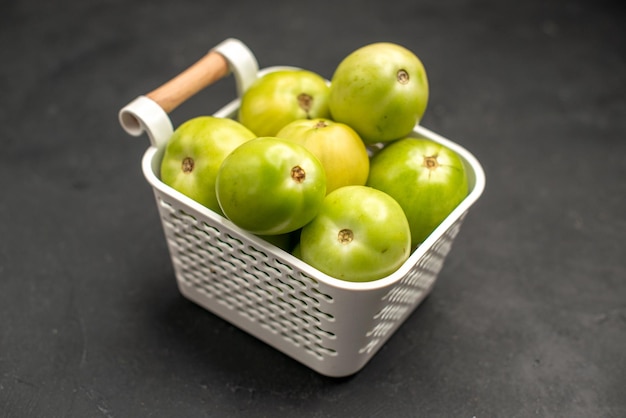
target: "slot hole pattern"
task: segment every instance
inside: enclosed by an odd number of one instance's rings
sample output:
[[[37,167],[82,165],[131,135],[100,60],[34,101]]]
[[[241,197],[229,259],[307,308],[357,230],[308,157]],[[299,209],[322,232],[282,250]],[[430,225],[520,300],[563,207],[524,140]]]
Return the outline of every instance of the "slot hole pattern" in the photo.
[[[337,336],[327,329],[327,325],[335,320],[334,315],[325,311],[325,306],[333,302],[333,297],[321,291],[316,280],[271,255],[269,251],[262,250],[231,233],[226,233],[160,197],[156,199],[161,213],[162,222],[178,280],[202,293],[269,331],[321,360],[329,356],[337,356],[333,343]]]
[[[369,353],[376,348],[384,341],[386,336],[398,326],[430,291],[442,267],[454,240],[459,231],[465,216],[464,214],[443,234],[403,278],[383,296],[383,308],[374,315],[374,327],[367,332],[367,343],[359,349],[359,353]]]

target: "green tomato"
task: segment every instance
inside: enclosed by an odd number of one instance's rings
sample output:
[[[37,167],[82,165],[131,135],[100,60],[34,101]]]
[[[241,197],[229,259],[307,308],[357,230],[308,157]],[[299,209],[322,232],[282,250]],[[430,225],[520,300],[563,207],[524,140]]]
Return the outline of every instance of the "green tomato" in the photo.
[[[319,160],[302,145],[283,139],[271,137],[260,137],[247,142],[236,149],[224,160],[217,175],[216,188],[218,201],[223,212],[231,221],[243,229],[258,235],[272,235],[283,234],[294,231],[306,224],[317,214],[326,193],[326,178],[324,170]]]
[[[468,180],[464,164],[458,154],[443,145],[427,139],[407,138],[389,144],[372,158],[370,173],[367,184],[392,196],[403,208],[410,224],[412,239],[412,246],[415,247],[425,240],[432,232],[468,194]]]
[[[391,43],[373,43],[356,50],[344,58],[336,69],[331,80],[329,106],[333,120],[347,124],[356,130],[366,143],[386,142],[407,136],[422,117],[427,105],[429,94],[428,82],[425,69],[419,58],[411,51],[399,45]]]
[[[255,138],[255,134],[235,120],[210,116],[201,116],[189,120],[178,127],[168,141],[161,164],[160,175],[163,182],[176,190],[214,211],[221,214],[215,191],[215,181],[220,166],[227,155],[240,145],[249,140]]]
[[[308,120],[304,119],[294,121],[285,126],[278,132],[277,136],[297,142],[304,146],[318,158],[325,169],[327,180],[327,194],[338,188],[349,185],[364,185],[367,180],[369,169],[369,157],[365,145],[357,133],[347,125],[322,118]]]
[[[364,186],[346,186],[329,193],[326,197],[318,215],[302,229],[298,256],[305,262],[330,276],[343,280],[357,282],[373,281],[387,276],[397,270],[406,260],[410,253],[410,228],[404,212],[398,203],[388,195],[378,190]]]
[[[268,73],[258,79],[246,90],[242,96],[237,119],[260,137],[265,136],[275,136],[282,127],[294,120],[322,117],[326,118],[330,115],[328,105],[329,88],[325,79],[318,74],[305,70],[281,70]]]

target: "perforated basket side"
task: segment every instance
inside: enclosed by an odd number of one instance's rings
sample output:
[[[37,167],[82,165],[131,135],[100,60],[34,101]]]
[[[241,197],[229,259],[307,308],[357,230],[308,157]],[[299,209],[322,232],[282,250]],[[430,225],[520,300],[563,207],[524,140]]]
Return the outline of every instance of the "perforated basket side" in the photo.
[[[332,347],[333,334],[325,329],[332,315],[324,311],[322,301],[332,301],[332,297],[320,291],[317,281],[275,257],[271,252],[279,249],[269,250],[230,230],[188,207],[157,193],[157,201],[174,268],[181,290],[187,295],[194,293],[203,295],[203,306],[230,319],[236,318],[236,322],[248,321],[270,332],[273,338],[281,338],[318,358],[335,355],[335,351]]]
[[[332,286],[305,272],[276,254],[269,244],[264,246],[228,228],[183,202],[154,190],[180,292],[200,305],[322,374],[337,376],[352,374],[365,365],[431,290],[464,218],[459,218],[424,254],[402,277],[386,286],[359,290]]]
[[[466,216],[467,212],[457,219],[452,226],[443,233],[437,240],[412,266],[399,282],[390,289],[383,297],[384,305],[382,309],[373,316],[373,327],[366,334],[369,338],[367,345],[361,348],[359,352],[371,352],[377,350],[404,321],[431,291],[444,264],[447,256]]]

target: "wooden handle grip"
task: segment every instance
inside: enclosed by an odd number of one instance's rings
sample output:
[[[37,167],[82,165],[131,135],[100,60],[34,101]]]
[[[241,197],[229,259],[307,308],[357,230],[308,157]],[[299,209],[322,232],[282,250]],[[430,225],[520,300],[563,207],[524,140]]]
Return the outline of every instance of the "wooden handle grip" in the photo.
[[[167,113],[169,113],[188,99],[206,87],[227,75],[229,72],[229,66],[227,60],[219,53],[215,51],[211,51],[184,71],[164,84],[150,92],[146,96],[153,100]]]

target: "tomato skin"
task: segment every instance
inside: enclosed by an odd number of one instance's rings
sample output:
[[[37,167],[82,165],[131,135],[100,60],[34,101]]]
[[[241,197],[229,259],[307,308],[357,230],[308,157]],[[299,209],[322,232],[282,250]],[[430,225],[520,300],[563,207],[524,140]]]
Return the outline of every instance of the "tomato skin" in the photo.
[[[401,207],[393,198],[378,190],[364,186],[345,186],[328,194],[317,216],[309,223],[302,228],[297,256],[307,263],[321,271],[337,279],[356,282],[366,282],[383,278],[397,270],[406,260],[410,253],[410,231],[408,222]]]
[[[316,73],[306,70],[281,70],[268,73],[255,81],[242,96],[238,114],[238,120],[260,137],[269,136],[274,137],[281,128],[290,122],[299,119],[308,119],[321,117],[327,118],[331,115],[328,106],[329,87],[325,79]]]
[[[186,121],[177,128],[168,142],[161,162],[160,173],[161,180],[166,184],[217,213],[222,214],[215,192],[215,183],[219,167],[228,154],[240,145],[249,140],[254,139],[256,135],[235,120],[210,116],[199,116]]]
[[[369,171],[369,157],[365,145],[357,133],[347,125],[323,118],[302,119],[291,122],[280,130],[276,136],[294,141],[304,146],[318,158],[324,167],[327,179],[327,194],[340,187],[351,185],[365,185]]]
[[[468,181],[465,167],[460,157],[452,150],[436,142],[421,138],[406,138],[389,144],[373,156],[367,185],[383,191],[393,197],[402,207],[409,221],[412,238],[412,247],[416,247],[428,237],[432,232],[468,194]]]
[[[324,170],[318,159],[301,145],[283,139],[272,137],[259,137],[245,143],[233,151],[223,162],[218,173],[216,184],[216,191],[219,204],[225,216],[241,228],[258,235],[275,235],[288,233],[296,230],[310,221],[317,213],[326,193],[326,178]],[[297,173],[302,174],[302,178],[298,177]]]
[[[329,106],[333,120],[347,124],[356,130],[365,143],[387,142],[407,136],[421,119],[426,109],[429,96],[429,89],[426,71],[421,61],[414,53],[402,46],[393,43],[381,42],[364,46],[352,52],[342,60],[336,69],[331,80]]]

